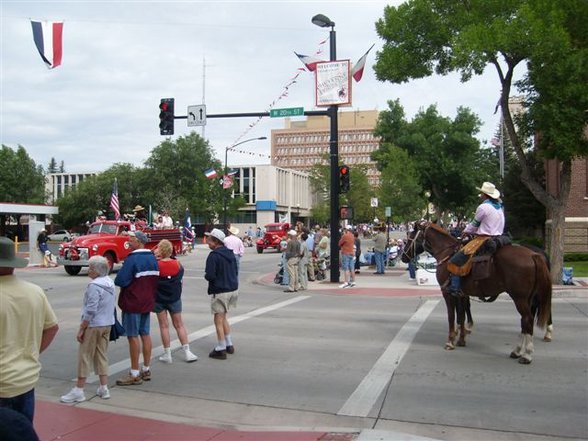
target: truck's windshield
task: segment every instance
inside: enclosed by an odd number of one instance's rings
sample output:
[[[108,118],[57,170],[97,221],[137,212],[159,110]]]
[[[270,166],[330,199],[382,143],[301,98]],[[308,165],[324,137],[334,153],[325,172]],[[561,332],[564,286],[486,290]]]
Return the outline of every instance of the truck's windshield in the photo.
[[[90,227],[89,234],[103,233],[110,234],[116,234],[117,232],[117,225],[109,224],[95,224]]]
[[[269,226],[266,228],[266,232],[277,232],[282,230],[282,226],[276,225],[278,226]]]

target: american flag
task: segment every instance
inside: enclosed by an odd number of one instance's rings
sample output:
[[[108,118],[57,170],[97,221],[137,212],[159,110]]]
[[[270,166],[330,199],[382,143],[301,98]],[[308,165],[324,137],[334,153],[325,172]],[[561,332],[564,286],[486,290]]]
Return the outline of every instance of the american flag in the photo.
[[[120,217],[120,211],[118,195],[118,189],[117,180],[116,178],[113,185],[113,189],[110,204],[115,216],[115,220],[118,220]]]

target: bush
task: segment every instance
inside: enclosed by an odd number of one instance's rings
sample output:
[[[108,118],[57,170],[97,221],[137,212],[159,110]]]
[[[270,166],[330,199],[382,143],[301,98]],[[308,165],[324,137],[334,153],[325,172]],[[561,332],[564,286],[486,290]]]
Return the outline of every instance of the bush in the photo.
[[[564,262],[573,262],[588,261],[588,253],[568,253],[564,255]]]

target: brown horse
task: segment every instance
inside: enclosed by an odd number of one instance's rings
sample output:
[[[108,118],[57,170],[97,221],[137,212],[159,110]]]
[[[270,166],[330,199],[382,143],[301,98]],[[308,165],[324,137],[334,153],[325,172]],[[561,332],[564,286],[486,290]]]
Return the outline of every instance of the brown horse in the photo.
[[[517,358],[521,364],[531,364],[533,353],[533,327],[534,315],[532,311],[532,304],[535,298],[538,303],[537,324],[542,329],[551,317],[551,307],[552,285],[548,267],[543,256],[523,246],[508,245],[498,249],[493,255],[489,277],[479,280],[474,280],[471,274],[462,278],[461,290],[468,296],[495,299],[500,293],[505,292],[511,297],[521,317],[521,339],[510,354],[510,358]],[[466,331],[464,322],[465,298],[456,298],[450,294],[446,283],[449,277],[447,264],[452,255],[459,249],[459,241],[437,225],[429,222],[422,222],[415,225],[415,229],[410,235],[402,257],[405,263],[424,251],[429,252],[438,262],[436,274],[448,310],[449,334],[445,349],[454,349],[456,334],[455,325],[455,314],[457,310],[460,332],[458,346],[465,346]]]

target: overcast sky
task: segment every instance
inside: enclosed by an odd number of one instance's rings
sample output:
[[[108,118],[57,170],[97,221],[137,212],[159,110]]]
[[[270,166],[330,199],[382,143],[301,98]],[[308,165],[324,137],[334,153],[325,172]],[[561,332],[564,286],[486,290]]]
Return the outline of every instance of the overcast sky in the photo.
[[[460,83],[457,75],[414,81],[401,85],[377,82],[372,67],[382,44],[375,31],[375,22],[382,17],[385,4],[399,5],[400,1],[207,1],[157,2],[135,1],[51,1],[37,2],[0,0],[1,30],[1,80],[0,137],[2,144],[15,148],[20,143],[37,163],[46,167],[51,157],[65,162],[67,172],[101,171],[120,161],[141,165],[163,138],[159,134],[159,98],[175,97],[176,115],[186,115],[186,106],[206,103],[208,114],[267,111],[274,102],[273,108],[303,107],[314,111],[314,78],[312,73],[302,72],[283,98],[284,89],[303,66],[293,52],[312,55],[321,47],[323,53],[317,57],[329,60],[329,43],[319,45],[330,33],[310,23],[312,16],[322,12],[337,24],[337,59],[350,59],[354,64],[374,42],[376,47],[369,54],[363,79],[359,83],[353,82],[353,106],[342,110],[386,110],[388,100],[399,99],[410,119],[420,109],[436,103],[442,115],[454,117],[459,105],[470,107],[484,121],[479,140],[490,140],[499,122],[499,115],[493,114],[500,90],[496,73],[491,70],[465,84]],[[229,152],[229,164],[269,163],[271,129],[283,127],[284,119],[225,118],[208,120],[204,135],[223,161],[225,148],[243,139],[265,136],[269,139],[242,144],[238,149],[252,153]],[[62,66],[48,70],[36,50],[32,37],[30,20],[64,21]],[[175,120],[175,137],[190,133],[185,120]]]

